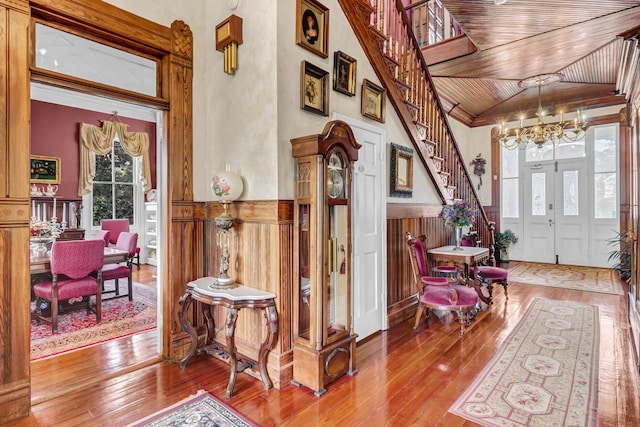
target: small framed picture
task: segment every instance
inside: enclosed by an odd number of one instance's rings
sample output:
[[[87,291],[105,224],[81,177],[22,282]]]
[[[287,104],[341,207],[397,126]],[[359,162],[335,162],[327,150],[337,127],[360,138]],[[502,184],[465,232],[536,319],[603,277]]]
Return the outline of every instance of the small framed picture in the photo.
[[[334,54],[334,64],[333,87],[334,90],[349,96],[355,96],[356,92],[356,67],[357,63],[355,59],[348,55],[340,51],[336,51]]]
[[[60,184],[61,174],[60,158],[58,157],[41,156],[31,155],[30,158],[30,183]]]
[[[386,90],[366,79],[363,80],[361,99],[361,114],[364,116],[383,123],[385,122],[385,112]]]
[[[399,197],[408,198],[412,197],[413,181],[413,151],[411,148],[393,143],[391,145],[390,195],[393,197]]]
[[[297,0],[297,11],[296,15],[297,19],[296,28],[296,43],[302,47],[324,58],[328,56],[329,13],[327,8],[315,0]]]
[[[326,71],[306,61],[301,61],[301,108],[324,116],[328,116],[329,82],[329,73]]]

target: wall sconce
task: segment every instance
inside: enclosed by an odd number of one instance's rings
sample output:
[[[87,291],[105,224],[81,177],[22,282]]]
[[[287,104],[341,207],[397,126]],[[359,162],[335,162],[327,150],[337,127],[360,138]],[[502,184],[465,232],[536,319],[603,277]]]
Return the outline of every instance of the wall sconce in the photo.
[[[235,220],[228,212],[228,205],[239,198],[243,190],[243,182],[241,177],[231,171],[227,163],[225,171],[217,174],[212,178],[211,185],[211,190],[213,193],[223,205],[224,210],[223,214],[215,218],[215,224],[219,229],[218,237],[222,247],[222,251],[220,269],[220,275],[210,287],[214,289],[227,289],[237,287],[237,283],[227,275],[229,264],[229,237],[230,229],[234,226]]]
[[[224,72],[233,76],[237,67],[237,46],[242,44],[242,18],[235,15],[231,15],[226,19],[216,26],[216,50],[223,52],[224,56]]]

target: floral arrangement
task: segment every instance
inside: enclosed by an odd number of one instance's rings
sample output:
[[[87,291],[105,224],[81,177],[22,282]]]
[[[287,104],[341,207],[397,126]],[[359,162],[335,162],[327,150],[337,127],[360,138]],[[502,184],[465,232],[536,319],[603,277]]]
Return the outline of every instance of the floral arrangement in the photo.
[[[446,225],[452,226],[458,228],[470,226],[475,219],[476,212],[467,201],[457,201],[452,204],[444,206],[438,217],[443,219]]]
[[[58,223],[54,223],[50,221],[33,220],[33,218],[30,223],[30,236],[36,238],[57,238],[61,234],[61,230]]]

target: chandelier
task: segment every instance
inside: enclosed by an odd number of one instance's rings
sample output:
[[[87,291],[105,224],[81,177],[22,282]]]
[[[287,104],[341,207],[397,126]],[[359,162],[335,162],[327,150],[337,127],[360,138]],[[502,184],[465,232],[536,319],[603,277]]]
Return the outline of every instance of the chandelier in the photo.
[[[519,82],[518,84],[520,88],[538,87],[538,107],[536,112],[537,120],[537,124],[529,127],[523,127],[523,118],[520,119],[520,127],[515,129],[513,133],[501,123],[498,138],[500,143],[507,149],[514,149],[521,145],[525,148],[528,143],[535,143],[539,149],[549,140],[556,144],[562,141],[567,142],[574,142],[583,138],[587,127],[580,114],[580,110],[577,110],[577,116],[573,121],[565,122],[563,116],[563,111],[560,112],[560,123],[554,123],[546,124],[544,120],[545,112],[542,107],[541,98],[541,87],[561,80],[565,77],[558,73],[552,74],[545,74],[529,77]]]

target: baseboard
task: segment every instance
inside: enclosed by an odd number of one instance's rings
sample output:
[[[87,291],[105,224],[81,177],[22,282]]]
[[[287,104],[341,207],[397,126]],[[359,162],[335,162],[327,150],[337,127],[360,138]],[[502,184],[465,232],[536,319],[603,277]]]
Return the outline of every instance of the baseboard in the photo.
[[[392,305],[387,308],[387,320],[389,328],[415,316],[418,304],[417,299],[415,295],[412,296]]]
[[[639,303],[636,299],[635,291],[636,292],[634,285],[632,288],[628,295],[629,297],[629,304],[628,308],[629,312],[629,323],[630,321],[632,339],[635,352],[636,367],[640,373],[640,310]]]

